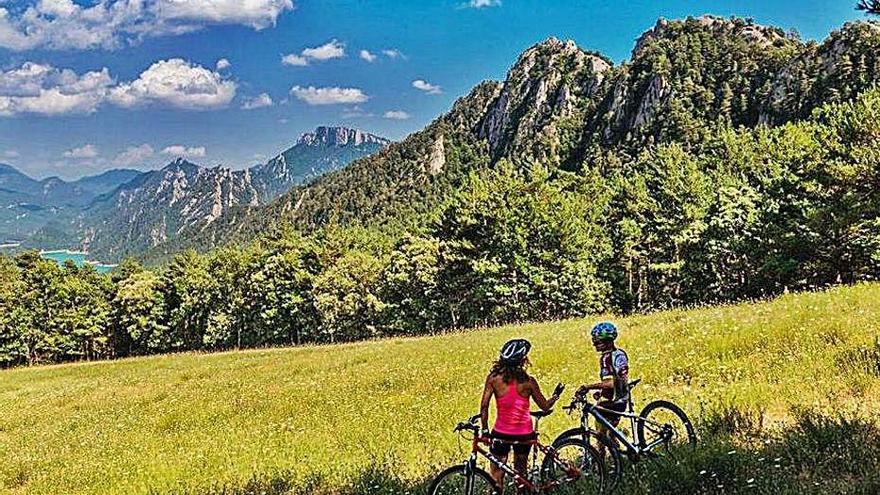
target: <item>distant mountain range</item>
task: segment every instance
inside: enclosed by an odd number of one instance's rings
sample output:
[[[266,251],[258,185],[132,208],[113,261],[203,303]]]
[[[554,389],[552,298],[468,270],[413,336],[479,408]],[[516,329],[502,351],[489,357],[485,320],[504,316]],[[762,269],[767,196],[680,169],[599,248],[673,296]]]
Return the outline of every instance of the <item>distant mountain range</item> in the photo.
[[[240,205],[258,206],[270,202],[294,186],[301,185],[325,173],[344,167],[351,161],[376,152],[389,144],[389,140],[360,130],[342,127],[318,127],[314,132],[303,134],[293,146],[263,164],[239,171],[224,167],[203,167],[179,158],[159,170],[144,172],[132,170],[114,170],[68,183],[55,177],[37,181],[8,165],[0,165],[0,237],[9,240],[22,240],[27,247],[87,249],[96,260],[115,261],[126,255],[137,254],[184,233],[197,233],[233,207]]]
[[[48,225],[66,223],[77,214],[78,210],[100,196],[143,173],[135,170],[125,169],[111,170],[95,176],[91,176],[69,182],[56,177],[36,180],[22,173],[10,165],[0,163],[0,240],[27,240]]]

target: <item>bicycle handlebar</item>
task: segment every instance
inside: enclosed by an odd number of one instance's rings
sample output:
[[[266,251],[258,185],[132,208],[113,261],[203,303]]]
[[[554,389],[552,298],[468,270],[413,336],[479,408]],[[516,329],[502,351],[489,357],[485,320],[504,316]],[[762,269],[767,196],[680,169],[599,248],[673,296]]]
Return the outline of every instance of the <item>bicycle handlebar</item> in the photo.
[[[478,414],[469,418],[467,422],[459,422],[457,426],[454,428],[453,432],[458,432],[464,430],[468,430],[479,434],[479,429],[476,423],[480,419],[480,415]]]
[[[569,414],[570,414],[577,409],[579,405],[585,405],[589,404],[586,393],[580,393],[576,392],[573,397],[569,405],[561,408]]]

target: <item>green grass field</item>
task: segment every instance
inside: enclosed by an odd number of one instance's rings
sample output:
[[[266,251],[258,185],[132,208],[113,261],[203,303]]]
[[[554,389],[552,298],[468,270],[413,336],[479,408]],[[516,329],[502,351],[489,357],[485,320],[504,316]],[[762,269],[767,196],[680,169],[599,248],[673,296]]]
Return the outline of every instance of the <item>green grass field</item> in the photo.
[[[443,465],[464,459],[467,445],[450,432],[456,422],[476,412],[484,376],[501,343],[518,335],[533,340],[532,371],[547,390],[558,380],[570,384],[567,399],[576,384],[596,379],[597,356],[583,336],[592,319],[504,327],[424,338],[399,339],[334,346],[208,354],[187,354],[95,363],[0,371],[0,494],[240,493],[250,480],[283,479],[285,486],[310,483],[334,490],[350,486],[354,477],[387,462],[400,480],[422,480]],[[667,312],[621,319],[621,345],[630,355],[632,376],[644,378],[636,393],[637,405],[658,397],[676,400],[697,421],[714,410],[766,411],[767,421],[784,426],[797,408],[868,417],[880,404],[880,352],[875,341],[880,333],[880,284],[869,284],[817,293],[784,296],[769,302]],[[549,437],[575,424],[575,420],[557,412],[541,426]]]

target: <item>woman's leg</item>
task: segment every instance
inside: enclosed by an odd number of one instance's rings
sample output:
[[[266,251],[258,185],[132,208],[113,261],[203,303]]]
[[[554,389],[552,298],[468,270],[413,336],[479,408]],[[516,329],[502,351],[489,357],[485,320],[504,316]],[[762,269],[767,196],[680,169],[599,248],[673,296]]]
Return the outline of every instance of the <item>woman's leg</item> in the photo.
[[[522,453],[514,452],[514,467],[517,472],[522,474],[523,476],[527,476],[529,452]],[[526,493],[525,488],[517,487],[517,493]]]
[[[503,494],[504,486],[504,476],[505,474],[496,464],[492,463],[490,465],[490,476],[494,479],[496,483],[500,488]],[[502,455],[496,455],[501,461],[506,463],[508,458],[507,454]]]

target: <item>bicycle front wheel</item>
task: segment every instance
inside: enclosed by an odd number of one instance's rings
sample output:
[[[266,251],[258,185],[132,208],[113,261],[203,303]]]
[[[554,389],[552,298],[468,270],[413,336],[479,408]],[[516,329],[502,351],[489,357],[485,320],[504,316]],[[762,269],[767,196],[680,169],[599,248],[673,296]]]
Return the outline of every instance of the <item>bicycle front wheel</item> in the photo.
[[[475,467],[469,470],[466,465],[457,465],[449,468],[440,473],[431,484],[428,491],[428,495],[501,495],[501,491],[487,472],[479,468]]]
[[[637,429],[637,437],[641,448],[647,448],[652,451],[669,454],[685,448],[692,449],[696,447],[697,439],[693,425],[680,407],[668,401],[659,400],[650,403],[641,411]]]
[[[559,441],[554,447],[554,453],[546,455],[542,463],[543,482],[556,484],[556,488],[552,493],[565,495],[598,494],[603,493],[605,472],[602,457],[595,448],[581,438],[569,437]]]
[[[578,438],[583,439],[594,446],[602,459],[605,468],[604,477],[604,489],[606,493],[612,493],[622,478],[623,464],[622,455],[618,446],[609,439],[608,436],[600,434],[593,430],[581,428],[575,428],[562,433],[552,444],[554,448],[559,447],[564,440],[568,438]],[[595,443],[591,440],[595,439]]]

